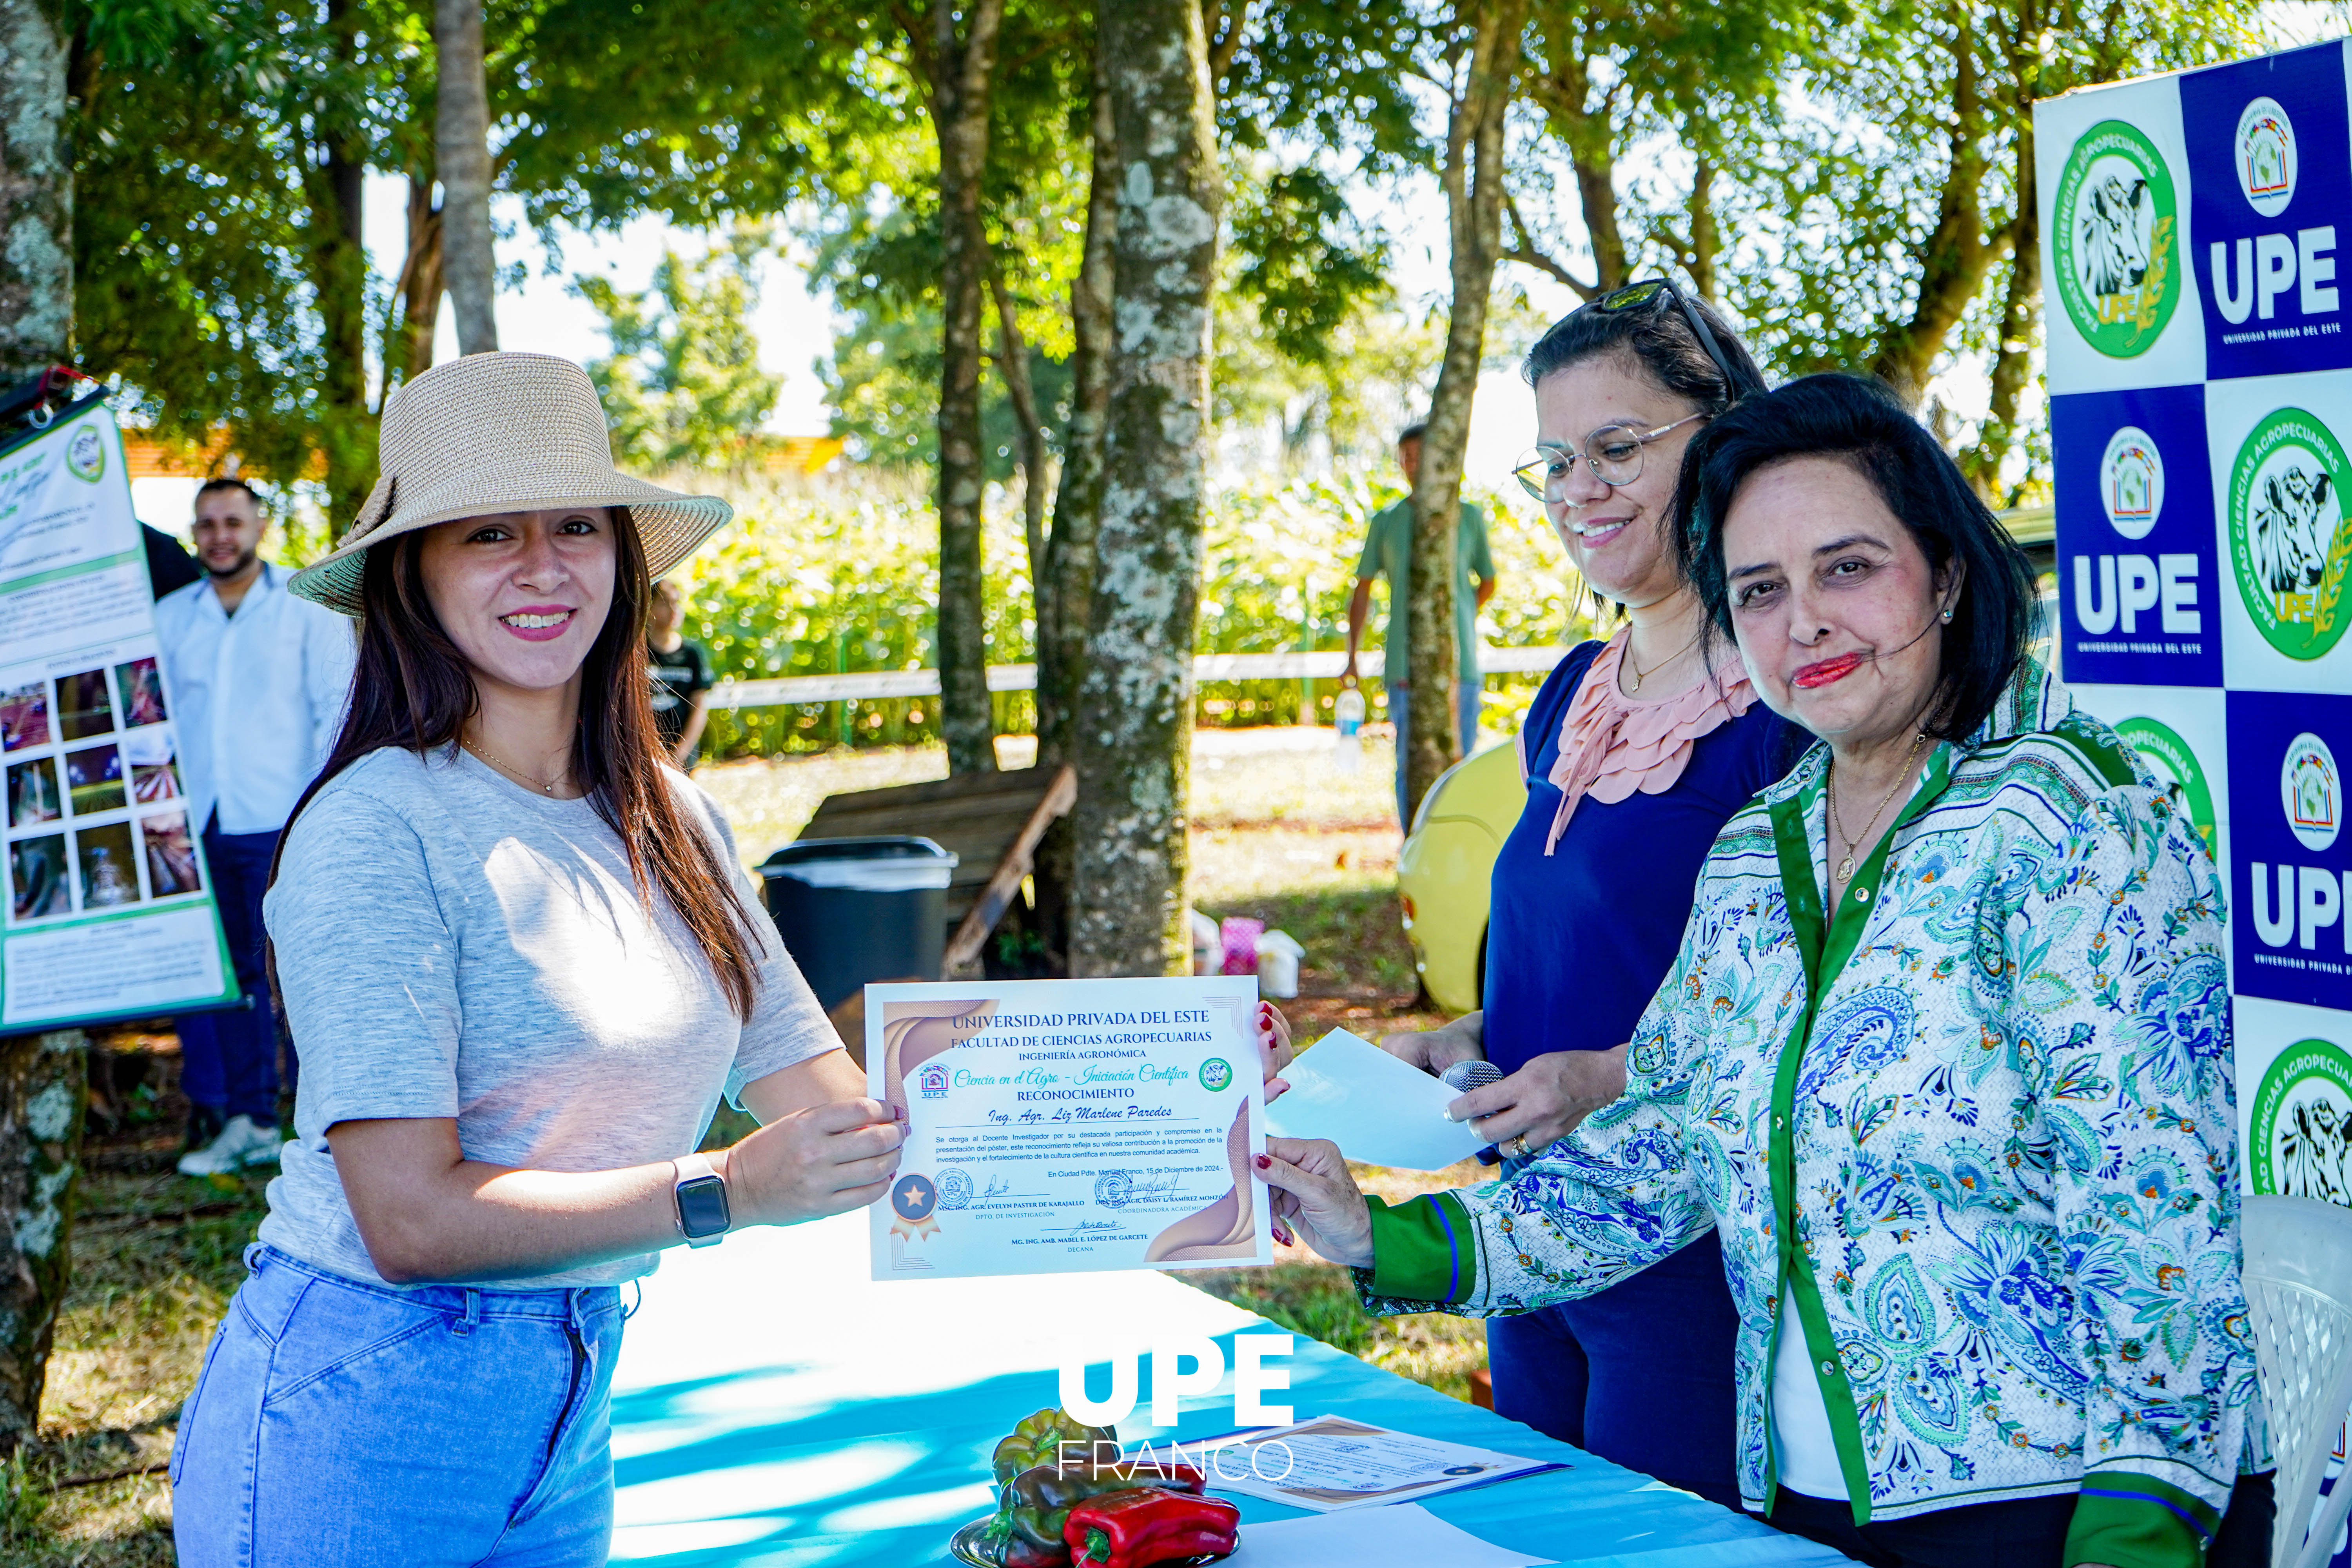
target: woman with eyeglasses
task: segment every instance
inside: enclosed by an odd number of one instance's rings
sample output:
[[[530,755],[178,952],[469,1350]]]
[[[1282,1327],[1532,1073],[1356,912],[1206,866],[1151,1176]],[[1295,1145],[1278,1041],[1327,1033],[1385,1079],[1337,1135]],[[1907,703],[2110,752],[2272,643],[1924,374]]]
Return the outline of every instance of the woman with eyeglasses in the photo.
[[[1453,1115],[1472,1121],[1516,1172],[1624,1087],[1626,1040],[1675,957],[1704,856],[1724,822],[1794,760],[1791,731],[1757,700],[1735,653],[1706,651],[1699,603],[1679,574],[1670,524],[1683,448],[1705,424],[1763,382],[1738,338],[1711,308],[1657,279],[1606,294],[1553,325],[1525,363],[1538,414],[1538,446],[1517,470],[1599,602],[1614,602],[1623,621],[1609,638],[1578,647],[1556,668],[1530,707],[1517,743],[1528,800],[1493,870],[1484,1008],[1435,1031],[1390,1036],[1384,1047],[1431,1073],[1483,1057],[1507,1076],[1455,1101]],[[1496,1410],[1595,1454],[1736,1508],[1733,1345],[1738,1321],[1711,1233],[1624,1284],[1578,1301],[1487,1322]]]

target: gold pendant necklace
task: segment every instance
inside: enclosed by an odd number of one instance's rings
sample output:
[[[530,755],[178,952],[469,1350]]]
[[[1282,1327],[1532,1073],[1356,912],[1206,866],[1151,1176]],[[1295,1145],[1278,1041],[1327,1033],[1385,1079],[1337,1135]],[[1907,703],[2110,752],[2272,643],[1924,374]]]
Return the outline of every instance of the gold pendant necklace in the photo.
[[[1633,659],[1631,636],[1629,632],[1623,659],[1624,666],[1632,672],[1632,678],[1623,689],[1626,695],[1638,694],[1645,676]],[[1693,638],[1674,653],[1652,667],[1648,674],[1654,674],[1696,645],[1700,636],[1695,635]]]
[[[478,742],[461,740],[461,745],[498,770],[519,782],[526,782],[551,797],[558,784],[568,777],[568,766],[557,775],[555,782],[544,783],[491,753]]]
[[[1858,837],[1850,837],[1845,835],[1837,809],[1833,758],[1830,764],[1827,792],[1829,826],[1845,842],[1846,853],[1836,868],[1835,879],[1840,884],[1850,881],[1854,870],[1854,853],[1858,846]],[[1895,792],[1909,775],[1912,764],[1927,737],[1925,731],[1918,732],[1901,769],[1862,830],[1865,836],[1884,813]]]

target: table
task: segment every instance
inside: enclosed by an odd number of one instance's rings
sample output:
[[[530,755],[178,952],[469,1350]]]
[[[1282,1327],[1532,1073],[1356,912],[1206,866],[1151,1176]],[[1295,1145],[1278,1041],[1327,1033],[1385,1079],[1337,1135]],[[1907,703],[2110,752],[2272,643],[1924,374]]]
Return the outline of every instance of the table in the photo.
[[[1158,1273],[1136,1272],[1001,1279],[869,1282],[866,1217],[861,1212],[785,1230],[751,1230],[714,1248],[668,1254],[627,1328],[613,1396],[618,1516],[613,1561],[681,1568],[893,1568],[944,1563],[952,1528],[993,1508],[988,1453],[1018,1418],[1058,1400],[1058,1367],[1073,1350],[1097,1364],[1171,1332],[1218,1337],[1231,1364],[1231,1334],[1265,1321]],[[1429,1510],[1496,1543],[1594,1568],[1833,1568],[1849,1561],[1299,1336],[1288,1363],[1297,1417],[1339,1413],[1382,1426],[1567,1464],[1570,1468],[1427,1500]],[[1125,1441],[1192,1441],[1233,1428],[1231,1389],[1185,1401],[1177,1428],[1150,1426],[1148,1358],[1142,1405],[1119,1429]],[[1247,1522],[1299,1516],[1298,1510],[1238,1497]],[[1108,1373],[1097,1365],[1089,1386],[1105,1391]]]

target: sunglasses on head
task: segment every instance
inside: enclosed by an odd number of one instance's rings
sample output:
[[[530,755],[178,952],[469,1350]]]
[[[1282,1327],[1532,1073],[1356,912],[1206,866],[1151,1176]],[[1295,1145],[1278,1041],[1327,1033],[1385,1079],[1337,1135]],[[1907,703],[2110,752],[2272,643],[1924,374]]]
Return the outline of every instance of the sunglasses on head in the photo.
[[[1662,277],[1629,283],[1580,307],[1580,310],[1592,310],[1612,314],[1656,308],[1671,303],[1690,328],[1701,348],[1722,375],[1732,401],[1762,388],[1752,374],[1737,370],[1722,350],[1705,319],[1670,280]]]

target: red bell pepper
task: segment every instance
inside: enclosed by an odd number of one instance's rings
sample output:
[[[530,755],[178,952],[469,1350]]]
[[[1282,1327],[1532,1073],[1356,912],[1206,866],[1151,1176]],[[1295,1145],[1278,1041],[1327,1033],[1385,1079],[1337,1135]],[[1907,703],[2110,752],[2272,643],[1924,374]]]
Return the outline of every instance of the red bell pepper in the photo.
[[[1240,1509],[1222,1499],[1146,1488],[1098,1494],[1071,1509],[1064,1535],[1076,1568],[1145,1568],[1150,1564],[1231,1553],[1236,1547]]]

